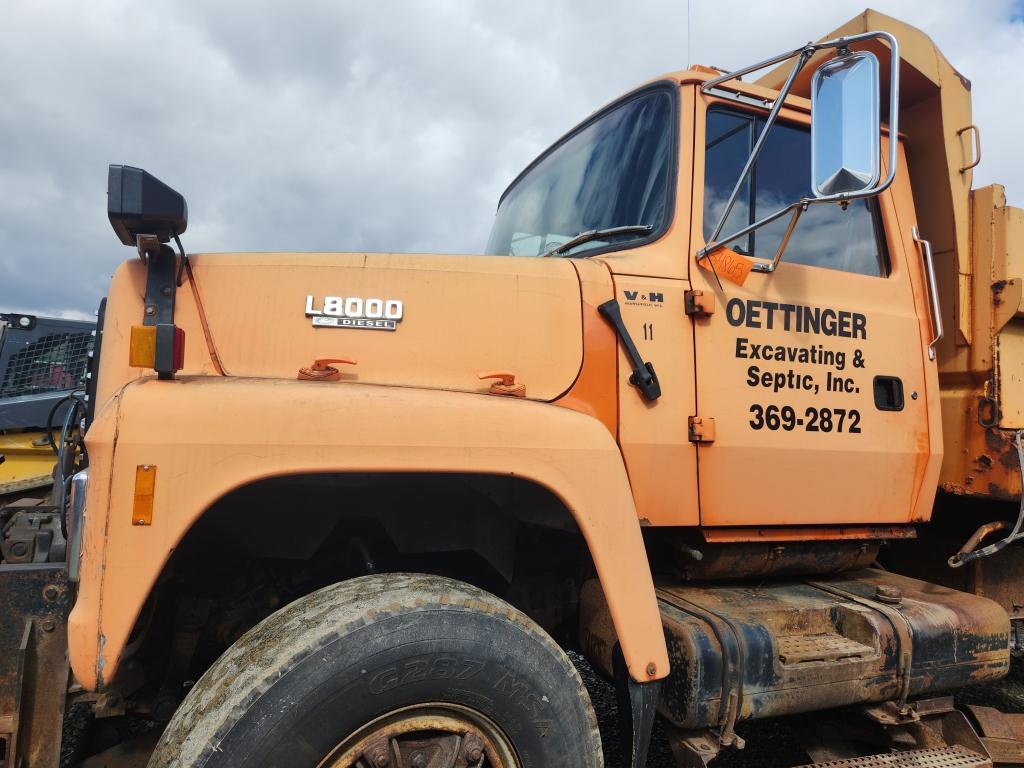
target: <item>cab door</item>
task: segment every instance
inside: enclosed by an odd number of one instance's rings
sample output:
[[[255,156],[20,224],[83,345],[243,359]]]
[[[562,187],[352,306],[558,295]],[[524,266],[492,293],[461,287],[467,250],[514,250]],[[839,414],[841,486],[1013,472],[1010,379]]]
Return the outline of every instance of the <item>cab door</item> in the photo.
[[[717,295],[713,314],[694,320],[697,415],[714,421],[714,436],[698,446],[698,491],[702,526],[848,525],[909,522],[930,507],[933,491],[924,481],[937,470],[929,426],[927,384],[938,381],[921,326],[927,327],[927,310],[915,302],[917,255],[906,251],[897,216],[891,189],[876,200],[854,202],[845,210],[833,205],[811,206],[800,221],[778,268],[772,273],[751,272],[741,286],[709,270],[690,254],[690,276],[695,288]],[[763,124],[763,114],[732,105],[709,103],[699,107],[695,126],[694,251],[709,237]],[[809,192],[810,140],[806,116],[784,110],[764,149],[723,230],[724,237]],[[761,262],[771,260],[786,228],[787,217],[729,245],[735,251]]]

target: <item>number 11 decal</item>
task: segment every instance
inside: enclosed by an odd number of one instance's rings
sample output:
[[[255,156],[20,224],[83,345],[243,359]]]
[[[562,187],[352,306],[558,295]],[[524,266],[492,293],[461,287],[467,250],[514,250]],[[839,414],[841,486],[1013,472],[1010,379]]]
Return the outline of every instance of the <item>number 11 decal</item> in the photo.
[[[645,323],[643,324],[644,340],[652,341],[654,337],[654,330],[653,323]]]

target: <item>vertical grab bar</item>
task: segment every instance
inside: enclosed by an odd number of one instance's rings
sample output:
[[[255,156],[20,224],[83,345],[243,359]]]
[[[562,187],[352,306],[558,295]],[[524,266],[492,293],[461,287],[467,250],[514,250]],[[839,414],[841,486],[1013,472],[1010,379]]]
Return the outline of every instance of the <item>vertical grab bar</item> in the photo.
[[[930,242],[920,237],[918,229],[915,225],[912,229],[913,240],[921,246],[925,268],[934,337],[928,346],[928,355],[930,361],[936,358],[935,345],[942,339],[944,334],[940,308],[937,284],[935,273],[933,256]]]
[[[976,125],[972,124],[957,131],[957,136],[961,137],[966,131],[971,130],[973,135],[974,143],[974,158],[972,162],[960,168],[959,171],[962,174],[978,165],[981,161],[981,154],[980,131]]]

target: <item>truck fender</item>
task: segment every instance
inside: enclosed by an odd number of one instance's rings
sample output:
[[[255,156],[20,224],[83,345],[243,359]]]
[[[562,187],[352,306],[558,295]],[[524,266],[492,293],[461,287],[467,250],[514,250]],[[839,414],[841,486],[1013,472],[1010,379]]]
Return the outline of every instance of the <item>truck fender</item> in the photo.
[[[615,439],[598,419],[569,409],[507,397],[337,382],[309,382],[262,379],[182,377],[174,381],[139,380],[126,386],[101,410],[87,437],[93,479],[88,490],[79,594],[69,622],[70,661],[77,680],[88,689],[98,689],[113,676],[137,616],[171,553],[197,519],[221,497],[244,485],[276,476],[325,472],[407,472],[511,475],[533,481],[554,493],[574,517],[595,564],[630,677],[637,682],[657,681],[668,674],[669,662],[647,556],[625,468]],[[151,524],[137,524],[133,511],[137,467],[156,468]]]

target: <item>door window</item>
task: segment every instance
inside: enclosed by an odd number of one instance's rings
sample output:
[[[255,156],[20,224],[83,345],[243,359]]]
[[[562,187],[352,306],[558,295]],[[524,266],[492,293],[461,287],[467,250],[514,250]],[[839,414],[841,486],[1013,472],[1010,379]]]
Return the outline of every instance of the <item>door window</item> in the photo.
[[[845,210],[834,204],[812,205],[803,213],[783,256],[783,263],[794,263],[880,277],[887,273],[887,259],[880,228],[877,204],[872,200],[852,200]],[[809,129],[777,122],[770,131],[765,144],[735,203],[721,234],[726,236],[806,196],[810,196],[811,154]],[[706,131],[704,207],[703,229],[705,240],[710,237],[764,124],[764,118],[736,110],[714,108],[708,111]],[[772,259],[790,220],[787,215],[727,245],[731,248],[746,255],[762,259]]]

